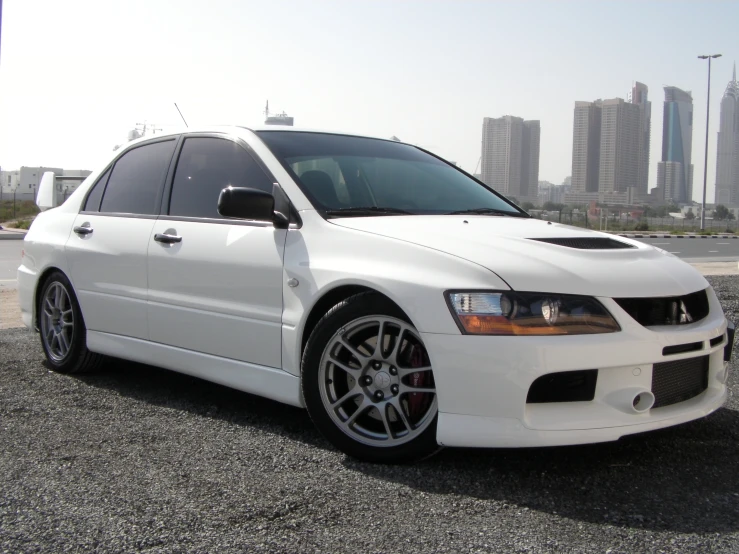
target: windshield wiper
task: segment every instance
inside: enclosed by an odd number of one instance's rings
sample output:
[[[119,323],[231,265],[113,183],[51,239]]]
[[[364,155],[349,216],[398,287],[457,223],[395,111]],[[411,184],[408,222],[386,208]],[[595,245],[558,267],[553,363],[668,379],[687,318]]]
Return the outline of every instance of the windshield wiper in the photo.
[[[388,207],[367,206],[365,207],[350,207],[326,210],[326,215],[333,216],[354,216],[377,215],[413,215],[412,212],[396,208]]]
[[[492,215],[508,216],[515,217],[530,217],[527,215],[522,213],[503,210],[491,208],[471,208],[473,209],[460,210],[449,212],[444,215],[467,214]]]

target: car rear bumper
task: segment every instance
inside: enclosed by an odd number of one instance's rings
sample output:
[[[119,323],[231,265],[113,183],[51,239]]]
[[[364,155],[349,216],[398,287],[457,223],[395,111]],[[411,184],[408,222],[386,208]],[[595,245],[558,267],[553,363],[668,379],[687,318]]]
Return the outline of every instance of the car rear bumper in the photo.
[[[556,337],[506,337],[422,334],[434,369],[439,408],[438,441],[442,445],[472,447],[515,447],[560,445],[612,441],[625,435],[667,427],[703,417],[719,408],[726,401],[727,357],[733,344],[733,326],[725,319],[714,293],[710,291],[711,312],[702,321],[680,326],[648,328],[618,318],[622,332],[599,335]],[[533,401],[529,391],[540,377],[582,370],[598,371],[589,399],[574,401]],[[665,355],[665,347],[678,347],[693,344],[693,351]],[[637,399],[649,400],[657,396],[655,407],[634,406]],[[691,384],[679,375],[698,378],[699,388]]]
[[[23,264],[18,268],[17,275],[17,283],[22,320],[25,326],[29,328],[33,328],[35,324],[33,312],[35,290],[38,278],[38,274]]]

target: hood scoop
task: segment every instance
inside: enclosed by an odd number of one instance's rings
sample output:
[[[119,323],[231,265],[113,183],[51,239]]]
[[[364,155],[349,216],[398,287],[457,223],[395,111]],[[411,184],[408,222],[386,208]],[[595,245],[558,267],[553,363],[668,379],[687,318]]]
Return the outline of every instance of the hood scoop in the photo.
[[[573,237],[569,238],[539,238],[529,239],[570,248],[579,249],[607,250],[612,249],[621,249],[636,248],[633,245],[609,238],[599,237]]]

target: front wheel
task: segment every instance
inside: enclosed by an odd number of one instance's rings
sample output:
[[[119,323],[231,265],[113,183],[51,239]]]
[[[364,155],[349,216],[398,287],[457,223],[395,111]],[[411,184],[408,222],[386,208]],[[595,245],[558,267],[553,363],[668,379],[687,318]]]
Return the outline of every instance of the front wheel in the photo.
[[[302,381],[304,398],[311,417],[318,428],[337,448],[354,457],[370,462],[397,463],[415,461],[431,455],[439,449],[436,439],[437,407],[436,389],[430,359],[419,334],[400,309],[386,298],[373,293],[362,293],[345,300],[336,306],[318,323],[309,340],[302,360]]]

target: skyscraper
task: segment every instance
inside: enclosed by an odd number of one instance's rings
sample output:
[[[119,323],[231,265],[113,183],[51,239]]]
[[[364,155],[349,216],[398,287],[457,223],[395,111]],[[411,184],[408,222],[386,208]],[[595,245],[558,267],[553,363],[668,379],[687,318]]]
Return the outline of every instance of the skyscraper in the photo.
[[[515,116],[505,116],[500,118],[484,118],[482,133],[482,153],[481,168],[482,180],[497,191],[507,196],[514,197],[521,202],[528,200],[535,201],[538,193],[538,183],[540,140],[540,122],[535,120],[527,121]]]
[[[579,101],[575,102],[573,144],[572,181],[572,193],[597,193],[599,173],[602,100],[597,100],[593,102],[587,102]]]
[[[626,193],[628,189],[637,185],[638,165],[638,153],[640,122],[640,107],[626,102],[621,98],[603,100],[602,105],[601,136],[599,174],[599,192],[606,194],[619,193]]]
[[[608,203],[632,203],[637,190],[639,135],[643,108],[636,104],[628,103],[619,98],[589,102],[576,102],[574,118],[572,179],[572,189],[568,196],[568,202],[581,202],[595,200]]]
[[[648,87],[641,82],[635,82],[630,93],[629,98],[630,103],[638,105],[640,110],[639,134],[637,148],[637,174],[636,187],[640,195],[646,196],[648,192],[649,161],[650,153],[651,115],[651,103],[648,99]]]
[[[733,76],[726,89],[721,102],[719,131],[718,136],[717,161],[715,199],[715,204],[734,205],[739,205],[739,84],[736,77],[736,64],[734,64]]]
[[[664,87],[665,97],[663,117],[662,161],[658,163],[657,184],[663,191],[665,201],[677,203],[692,203],[693,168],[691,161],[693,114],[692,94],[673,86]]]

